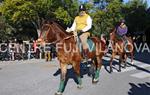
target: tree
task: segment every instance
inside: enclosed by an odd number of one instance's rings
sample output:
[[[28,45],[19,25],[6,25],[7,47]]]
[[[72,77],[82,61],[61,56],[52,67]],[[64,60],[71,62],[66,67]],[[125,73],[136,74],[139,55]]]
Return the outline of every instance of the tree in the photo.
[[[133,0],[129,2],[125,5],[124,4],[123,11],[126,18],[127,23],[130,30],[129,32],[132,34],[135,34],[144,33],[144,31],[150,21],[148,19],[148,14],[146,13],[147,7],[147,2],[144,0]]]
[[[95,11],[91,14],[93,18],[94,25],[93,34],[99,36],[103,33],[107,35],[108,36],[110,35],[108,35],[111,29],[115,27],[116,23],[120,21],[120,19],[122,19],[124,17],[121,10],[122,6],[122,3],[118,0],[110,0],[112,1],[106,0],[104,4],[104,2],[100,2],[101,4],[101,6],[98,6],[97,10]],[[103,6],[103,8],[100,7]]]
[[[0,32],[0,36],[1,36],[0,40],[7,40],[12,36],[11,33],[13,31],[17,31],[7,23],[6,22],[5,18],[2,16],[0,16],[0,27],[1,25]]]
[[[7,23],[7,25],[11,26],[11,32],[12,36],[18,36],[16,35],[25,36],[29,39],[29,38],[37,36],[37,32],[38,30],[39,32],[43,22],[48,20],[53,19],[57,21],[65,26],[70,26],[78,12],[78,8],[80,3],[82,3],[77,0],[4,0],[3,4],[0,7],[0,11],[5,19],[5,23]],[[89,13],[92,17],[93,21],[93,30],[91,30],[92,34],[99,36],[103,33],[107,35],[110,31],[111,29],[115,27],[116,23],[120,21],[120,19],[121,19],[125,18],[130,31],[143,31],[145,27],[149,27],[148,24],[150,23],[149,18],[150,17],[148,13],[146,13],[147,3],[142,0],[131,0],[129,3],[125,4],[120,0],[93,0],[94,4],[86,2],[85,3]],[[14,28],[17,31],[13,31]]]
[[[58,0],[22,0],[5,0],[0,8],[1,11],[3,15],[6,19],[6,22],[9,23],[12,27],[16,28],[17,32],[18,33],[13,33],[14,35],[23,34],[28,34],[27,37],[34,36],[36,31],[39,33],[41,27],[43,22],[46,20],[55,19],[61,23],[65,24],[65,25],[69,24],[73,21],[74,13],[75,12],[77,12],[78,3],[77,0],[74,0],[74,2],[71,0],[62,0],[61,2]],[[23,31],[27,28],[28,28],[32,31]],[[28,32],[29,33],[24,33],[24,32]]]
[[[57,19],[62,23],[66,25],[70,25],[73,21],[75,16],[77,15],[78,11],[79,3],[78,5],[78,0],[62,0],[61,4],[60,5],[62,6],[57,7],[54,13],[56,18]],[[55,0],[55,2],[59,2],[57,1]]]

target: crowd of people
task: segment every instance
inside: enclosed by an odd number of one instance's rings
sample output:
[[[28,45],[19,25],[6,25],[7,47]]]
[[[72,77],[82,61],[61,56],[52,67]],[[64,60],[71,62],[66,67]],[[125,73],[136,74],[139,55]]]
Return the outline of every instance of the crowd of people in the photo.
[[[43,47],[39,44],[34,41],[29,41],[15,40],[17,39],[9,41],[8,40],[6,41],[1,41],[0,44],[0,61],[7,61],[22,60],[37,59],[44,59],[45,57],[46,52],[50,52],[52,58],[53,58],[57,55],[56,54],[54,50],[55,47],[54,46],[50,44],[47,46],[50,48],[45,51],[44,48],[45,47]]]

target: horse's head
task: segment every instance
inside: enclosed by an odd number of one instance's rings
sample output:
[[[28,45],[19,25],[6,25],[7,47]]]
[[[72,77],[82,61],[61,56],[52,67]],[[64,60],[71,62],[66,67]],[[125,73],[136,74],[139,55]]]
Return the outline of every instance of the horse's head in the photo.
[[[41,33],[40,37],[46,41],[47,42],[51,42],[49,43],[54,42],[55,42],[60,40],[66,37],[67,35],[65,33],[65,29],[63,29],[60,25],[53,21],[46,21],[48,22],[44,23],[41,29]]]

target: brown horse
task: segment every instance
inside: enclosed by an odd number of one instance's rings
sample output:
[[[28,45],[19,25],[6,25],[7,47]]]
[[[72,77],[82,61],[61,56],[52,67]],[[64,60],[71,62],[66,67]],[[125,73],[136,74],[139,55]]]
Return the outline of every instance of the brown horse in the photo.
[[[64,29],[59,25],[55,22],[53,21],[51,22],[43,25],[43,31],[47,30],[49,34],[47,34],[47,38],[48,42],[53,43],[57,44],[56,45],[57,56],[60,63],[61,75],[59,87],[58,91],[54,94],[59,95],[61,95],[63,92],[65,84],[67,70],[67,66],[70,65],[72,65],[77,77],[78,84],[77,87],[80,88],[81,88],[82,83],[80,75],[80,65],[82,58],[80,50],[78,46],[77,47],[78,42],[77,41],[73,35],[70,35],[66,34]],[[99,74],[102,64],[102,58],[104,54],[105,47],[105,43],[98,38],[96,37],[91,37],[92,41],[95,43],[95,47],[96,49],[92,51],[88,52],[88,54],[87,54],[89,59],[92,59],[92,61],[95,67],[94,75],[92,81],[93,83],[97,83],[99,79]]]
[[[113,70],[112,71],[112,66],[113,60],[118,53],[119,57],[119,70],[117,71],[121,72],[121,63],[124,63],[124,67],[126,68],[126,60],[128,55],[130,54],[131,58],[131,64],[133,64],[133,48],[134,50],[133,43],[133,39],[132,41],[131,37],[127,37],[128,42],[129,42],[127,46],[126,47],[122,39],[118,39],[116,32],[116,28],[114,28],[110,34],[110,40],[112,48],[112,56],[110,62],[110,74]],[[126,48],[130,51],[128,52],[126,52],[125,48]]]

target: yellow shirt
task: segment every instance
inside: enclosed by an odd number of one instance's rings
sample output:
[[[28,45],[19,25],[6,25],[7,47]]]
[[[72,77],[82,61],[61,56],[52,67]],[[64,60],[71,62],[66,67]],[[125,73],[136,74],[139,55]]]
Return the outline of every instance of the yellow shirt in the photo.
[[[87,19],[89,16],[90,15],[86,14],[82,16],[79,16],[75,17],[76,28],[78,30],[76,31],[84,29],[87,25]]]

